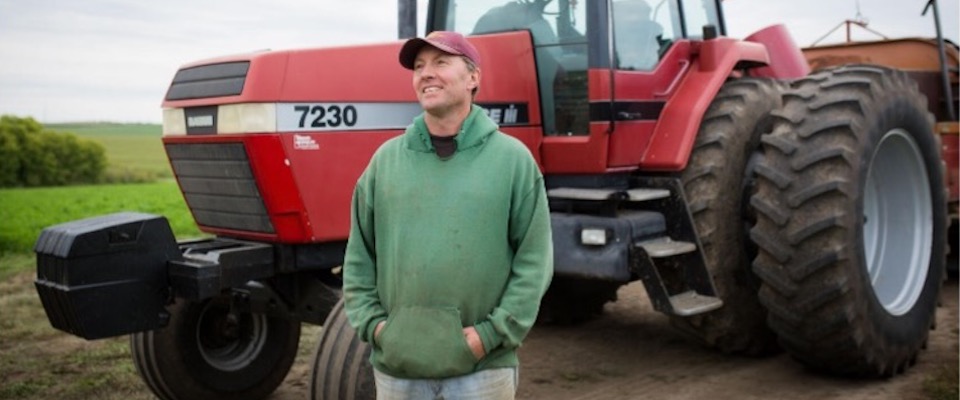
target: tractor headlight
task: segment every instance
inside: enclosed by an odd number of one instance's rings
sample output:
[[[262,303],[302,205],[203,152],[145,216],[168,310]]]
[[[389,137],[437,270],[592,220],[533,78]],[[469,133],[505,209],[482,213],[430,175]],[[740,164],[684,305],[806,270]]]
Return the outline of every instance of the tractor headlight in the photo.
[[[244,104],[231,104],[219,106],[217,118],[217,134],[223,134],[268,133],[273,133],[277,132],[276,118],[276,104],[272,103],[248,103]]]
[[[170,109],[163,109],[163,118],[162,133],[164,136],[175,135],[186,135],[186,122],[184,110],[181,108],[174,108]]]

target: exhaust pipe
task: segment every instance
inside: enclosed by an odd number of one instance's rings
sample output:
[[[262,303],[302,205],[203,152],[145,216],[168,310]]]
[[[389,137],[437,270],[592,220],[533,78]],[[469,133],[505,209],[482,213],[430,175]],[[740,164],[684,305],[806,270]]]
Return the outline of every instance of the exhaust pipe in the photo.
[[[417,17],[417,0],[398,0],[398,38],[402,40],[416,37],[417,33],[416,27]]]

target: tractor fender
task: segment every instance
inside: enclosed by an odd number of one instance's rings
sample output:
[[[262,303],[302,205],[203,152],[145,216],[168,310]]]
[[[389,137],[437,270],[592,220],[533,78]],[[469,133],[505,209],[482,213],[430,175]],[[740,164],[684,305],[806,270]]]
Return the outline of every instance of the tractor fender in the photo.
[[[778,79],[794,79],[806,76],[810,73],[810,67],[802,51],[797,45],[783,24],[776,24],[757,31],[744,39],[745,42],[756,43],[763,45],[767,52],[769,59],[769,65],[749,70],[751,76]]]
[[[789,56],[790,52],[786,50],[771,52],[771,43],[787,43],[799,52],[786,30],[772,27],[764,34],[755,34],[754,41],[742,41],[725,37],[720,37],[693,44],[692,53],[692,62],[673,93],[664,93],[670,97],[665,105],[653,134],[640,162],[640,169],[666,171],[681,171],[686,165],[704,114],[722,86],[737,69],[765,69],[781,74],[780,78],[804,76],[808,70],[796,67]],[[781,64],[793,65],[788,68],[779,68]]]

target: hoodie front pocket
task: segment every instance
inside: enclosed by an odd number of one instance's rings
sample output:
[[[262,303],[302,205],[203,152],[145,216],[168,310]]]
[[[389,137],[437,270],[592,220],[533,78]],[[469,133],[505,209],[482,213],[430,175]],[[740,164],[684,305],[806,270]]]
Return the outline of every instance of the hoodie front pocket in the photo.
[[[455,308],[411,307],[403,307],[391,315],[378,340],[381,352],[379,359],[380,363],[396,375],[415,378],[443,378],[461,375],[472,372],[477,361],[467,344],[463,335],[459,311]]]

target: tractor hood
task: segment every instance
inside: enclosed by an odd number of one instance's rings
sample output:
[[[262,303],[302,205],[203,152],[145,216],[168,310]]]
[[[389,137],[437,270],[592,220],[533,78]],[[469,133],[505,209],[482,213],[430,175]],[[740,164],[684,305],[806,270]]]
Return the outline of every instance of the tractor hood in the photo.
[[[264,52],[218,58],[184,65],[176,74],[163,101],[165,135],[195,133],[255,133],[403,129],[421,112],[413,89],[411,72],[399,65],[398,56],[402,41],[392,43],[328,48]],[[536,123],[539,116],[537,87],[528,83],[536,81],[531,40],[527,31],[470,37],[485,60],[517,60],[508,72],[485,73],[477,100],[500,125]]]

